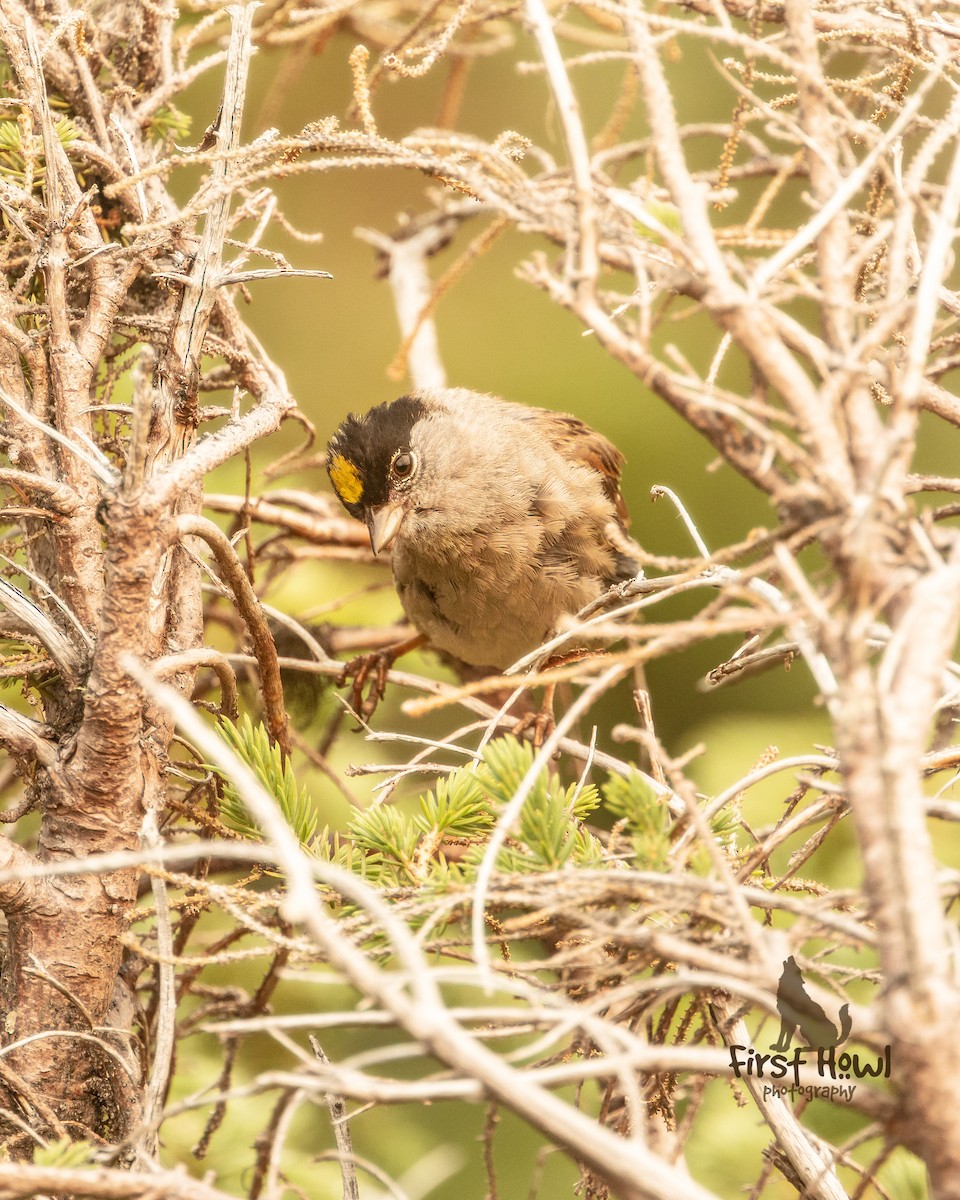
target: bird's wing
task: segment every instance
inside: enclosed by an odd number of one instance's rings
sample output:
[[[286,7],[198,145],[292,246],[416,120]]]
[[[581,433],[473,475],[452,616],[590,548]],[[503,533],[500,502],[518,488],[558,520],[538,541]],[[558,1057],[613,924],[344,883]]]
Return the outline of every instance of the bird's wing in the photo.
[[[618,520],[625,531],[629,527],[630,517],[620,489],[621,472],[625,461],[623,454],[604,436],[573,415],[543,410],[526,409],[526,419],[539,419],[545,434],[559,454],[568,461],[573,460],[595,471],[600,475],[604,491],[614,506]]]

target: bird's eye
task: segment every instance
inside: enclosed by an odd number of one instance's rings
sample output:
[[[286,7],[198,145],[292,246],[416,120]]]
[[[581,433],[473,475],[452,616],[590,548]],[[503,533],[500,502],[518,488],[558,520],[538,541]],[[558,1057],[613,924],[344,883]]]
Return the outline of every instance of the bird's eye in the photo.
[[[416,462],[414,455],[409,450],[401,450],[394,457],[391,464],[391,469],[394,476],[399,480],[405,480],[410,478],[413,474],[415,468]]]

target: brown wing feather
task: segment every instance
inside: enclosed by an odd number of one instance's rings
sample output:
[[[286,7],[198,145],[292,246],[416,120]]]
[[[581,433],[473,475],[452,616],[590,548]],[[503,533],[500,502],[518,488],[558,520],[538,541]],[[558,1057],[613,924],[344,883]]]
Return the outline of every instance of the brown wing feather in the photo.
[[[600,476],[605,493],[613,504],[619,521],[624,531],[630,527],[630,517],[620,489],[620,480],[625,459],[622,453],[606,438],[575,416],[541,409],[528,409],[529,418],[540,421],[545,434],[557,451],[567,459],[575,461],[596,471]]]

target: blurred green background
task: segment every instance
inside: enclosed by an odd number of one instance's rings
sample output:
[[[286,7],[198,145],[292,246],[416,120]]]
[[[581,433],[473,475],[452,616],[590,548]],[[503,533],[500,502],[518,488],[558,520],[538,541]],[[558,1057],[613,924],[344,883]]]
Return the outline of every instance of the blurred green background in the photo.
[[[519,261],[544,244],[509,231],[465,275],[439,305],[436,321],[450,384],[494,392],[516,401],[574,412],[610,437],[627,455],[624,492],[633,516],[633,532],[652,553],[684,556],[693,552],[681,521],[666,501],[650,504],[650,486],[665,483],[680,495],[711,549],[744,539],[752,529],[775,522],[767,502],[725,466],[716,466],[714,452],[624,368],[613,362],[575,320],[513,274]],[[245,317],[286,375],[291,390],[325,442],[347,412],[365,409],[406,390],[385,374],[400,341],[389,287],[375,278],[374,251],[353,235],[358,225],[390,232],[401,214],[421,211],[426,179],[400,171],[364,169],[302,174],[275,187],[286,215],[302,230],[323,235],[322,244],[306,246],[276,231],[268,244],[284,253],[293,266],[330,270],[333,281],[294,279],[254,283]],[[704,792],[717,792],[748,771],[772,743],[786,756],[830,741],[829,728],[802,663],[705,694],[696,683],[736,645],[712,643],[651,665],[648,673],[657,732],[671,755],[702,743],[710,749],[690,770]],[[426,1109],[379,1110],[351,1123],[359,1152],[388,1167],[417,1195],[453,1200],[485,1194],[480,1147],[483,1109],[440,1104]],[[351,95],[348,55],[359,38],[346,32],[333,37],[321,53],[260,51],[254,60],[245,127],[249,138],[272,126],[289,133],[330,114],[346,122]],[[534,55],[522,39],[514,52],[474,60],[458,128],[488,139],[508,129],[528,135],[563,162],[563,150],[543,76],[518,71],[517,63]],[[752,1109],[737,1110],[722,1083],[714,1084],[689,1157],[695,1176],[723,1196],[739,1196],[757,1177],[768,1136]],[[706,53],[685,42],[669,66],[681,120],[727,120],[736,97]],[[435,122],[447,67],[441,63],[427,79],[386,83],[373,98],[381,132],[398,137]],[[381,571],[308,563],[269,597],[292,614],[322,606],[386,576]],[[312,1154],[333,1144],[325,1114],[306,1108],[292,1125],[297,1180],[311,1198],[339,1194],[337,1167],[312,1165]],[[495,1139],[501,1198],[526,1200],[540,1146],[518,1122],[505,1115]],[[580,69],[573,75],[592,133],[602,126],[616,101],[624,65],[614,62]],[[717,351],[721,335],[702,321],[667,321],[659,337],[704,368]],[[229,1130],[215,1138],[208,1165],[242,1179],[254,1153],[237,1111]],[[831,882],[854,881],[859,870],[851,838],[842,828],[818,864]],[[786,775],[750,793],[746,810],[754,826],[773,820],[793,783]],[[393,621],[401,614],[390,587],[345,609],[340,618]],[[216,117],[219,79],[203,79],[188,96],[196,134]],[[305,772],[327,823],[339,825],[348,811],[342,796],[322,775]],[[576,1172],[556,1154],[547,1157],[539,1196],[570,1195]],[[292,424],[255,449],[254,467],[264,467],[300,442],[300,432]],[[380,750],[352,734],[341,738],[333,759],[338,766],[376,760]],[[627,690],[621,690],[597,715],[602,732],[634,715]],[[896,1197],[919,1195],[912,1165],[897,1161],[886,1174]],[[231,462],[207,482],[209,491],[242,491],[243,464]],[[243,1064],[250,1072],[276,1061],[277,1049],[263,1041],[249,1045]],[[304,985],[287,987],[282,1004],[294,1011],[325,1002]],[[952,447],[934,438],[924,455],[927,470],[947,469]],[[331,1058],[362,1048],[365,1039],[347,1031],[326,1041]],[[484,226],[479,222],[434,261],[435,278]],[[167,1127],[167,1155],[188,1158],[196,1124],[185,1121],[182,1145]],[[197,1067],[215,1073],[220,1051],[213,1039],[200,1038]],[[376,716],[381,728],[405,727],[393,696]],[[263,1125],[263,1101],[250,1101],[250,1140]],[[704,164],[716,162],[720,142],[706,140],[696,148]],[[824,1109],[825,1131],[836,1137],[846,1116]],[[671,617],[696,611],[706,594],[663,611]],[[727,387],[749,386],[733,362],[723,376]],[[326,476],[279,481],[327,490]],[[783,1181],[763,1193],[774,1200],[796,1193]],[[360,801],[369,795],[370,782],[352,780],[349,786]],[[642,116],[633,115],[626,137],[643,136]],[[455,716],[437,717],[434,731],[452,729]]]

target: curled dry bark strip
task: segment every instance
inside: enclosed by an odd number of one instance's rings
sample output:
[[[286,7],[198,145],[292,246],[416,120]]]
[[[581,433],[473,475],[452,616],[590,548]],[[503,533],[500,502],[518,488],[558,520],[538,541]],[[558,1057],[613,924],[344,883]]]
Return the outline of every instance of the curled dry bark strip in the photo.
[[[64,635],[43,610],[22,593],[4,580],[0,578],[0,604],[26,629],[32,632],[47,650],[54,661],[61,670],[67,683],[74,685],[81,679],[86,665],[85,659],[72,640]]]
[[[48,770],[57,768],[58,756],[56,745],[50,738],[51,729],[4,706],[0,706],[0,741],[11,754],[35,763]]]
[[[235,672],[226,657],[222,654],[210,648],[199,648],[194,650],[165,656],[152,663],[154,671],[158,678],[165,679],[186,670],[193,671],[200,667],[208,667],[216,673],[221,689],[221,714],[229,720],[236,720],[238,713],[238,690]]]
[[[238,609],[249,630],[259,668],[268,725],[271,735],[287,756],[290,751],[289,738],[280,671],[275,644],[259,600],[230,542],[218,528],[206,518],[184,515],[178,519],[177,527],[181,536],[196,536],[202,538],[213,552],[222,576],[236,598]]]

